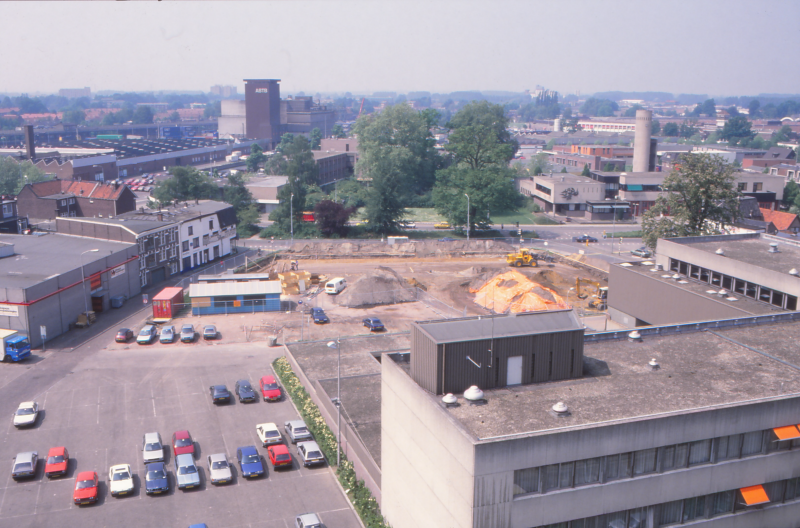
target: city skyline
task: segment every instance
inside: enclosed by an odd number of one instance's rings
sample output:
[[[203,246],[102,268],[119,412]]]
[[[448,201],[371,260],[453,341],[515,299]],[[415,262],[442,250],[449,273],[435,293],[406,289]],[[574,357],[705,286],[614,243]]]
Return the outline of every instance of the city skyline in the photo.
[[[243,91],[242,78],[280,78],[283,92],[329,93],[494,91],[521,92],[539,85],[564,93],[612,91],[652,91],[717,95],[796,94],[800,74],[787,65],[784,51],[798,48],[800,35],[792,25],[800,11],[798,2],[778,1],[755,6],[751,3],[710,1],[692,5],[691,10],[677,2],[574,1],[552,5],[541,2],[453,2],[444,0],[431,3],[395,2],[179,2],[0,3],[0,17],[17,22],[5,28],[5,38],[20,45],[0,60],[7,75],[0,84],[0,92],[29,93],[55,93],[61,88],[90,86],[93,91],[207,91],[214,84],[230,84]]]

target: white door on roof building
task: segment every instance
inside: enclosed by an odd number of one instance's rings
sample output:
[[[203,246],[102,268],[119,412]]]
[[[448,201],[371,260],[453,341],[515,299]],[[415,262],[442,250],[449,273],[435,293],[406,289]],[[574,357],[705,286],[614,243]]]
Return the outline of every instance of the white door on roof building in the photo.
[[[522,374],[523,356],[512,356],[507,358],[507,380],[506,385],[517,385],[522,383]]]

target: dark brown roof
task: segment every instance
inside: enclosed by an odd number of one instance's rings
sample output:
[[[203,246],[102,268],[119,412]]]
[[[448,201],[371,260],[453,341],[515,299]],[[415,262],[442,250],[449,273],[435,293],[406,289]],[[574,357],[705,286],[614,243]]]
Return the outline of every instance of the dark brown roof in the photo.
[[[95,199],[105,199],[114,200],[118,199],[124,190],[125,185],[121,185],[117,186],[104,184],[100,182],[90,182],[70,180],[49,180],[51,181],[38,182],[30,185],[32,191],[39,197],[57,197],[57,195],[68,195],[84,197]]]

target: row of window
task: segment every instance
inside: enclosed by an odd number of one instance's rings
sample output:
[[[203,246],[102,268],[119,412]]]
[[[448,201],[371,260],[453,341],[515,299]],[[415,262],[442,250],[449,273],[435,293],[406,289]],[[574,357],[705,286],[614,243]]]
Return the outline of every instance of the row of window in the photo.
[[[754,182],[752,185],[752,192],[759,192],[763,191],[763,183],[759,182]],[[748,186],[747,182],[738,182],[738,190],[742,192],[747,192],[747,186]]]
[[[750,282],[732,277],[675,259],[670,258],[670,270],[705,283],[763,302],[792,311],[797,310],[797,297]]]
[[[549,196],[551,195],[551,189],[548,188],[536,182],[535,186],[537,191],[538,191]]]
[[[554,490],[572,488],[682,469],[689,467],[780,451],[800,447],[800,439],[779,441],[773,430],[771,429],[648,449],[519,470],[514,471],[513,494],[544,493]]]
[[[543,526],[538,528],[658,528],[677,525],[724,515],[741,513],[762,507],[764,505],[748,506],[740,490],[736,489],[712,494],[654,505],[653,523],[647,521],[649,507],[645,507]],[[762,485],[771,505],[800,499],[800,478],[787,479]]]

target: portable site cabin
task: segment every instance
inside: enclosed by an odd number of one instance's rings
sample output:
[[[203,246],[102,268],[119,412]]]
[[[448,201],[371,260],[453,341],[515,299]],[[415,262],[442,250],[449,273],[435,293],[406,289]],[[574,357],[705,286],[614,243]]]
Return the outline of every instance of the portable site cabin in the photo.
[[[249,282],[197,283],[191,285],[189,295],[192,305],[192,315],[226,314],[233,313],[248,313],[280,310],[281,281],[251,281]]]
[[[176,316],[178,311],[181,309],[184,302],[184,295],[183,288],[177,287],[166,287],[153,298],[153,317],[154,321],[167,321]]]

